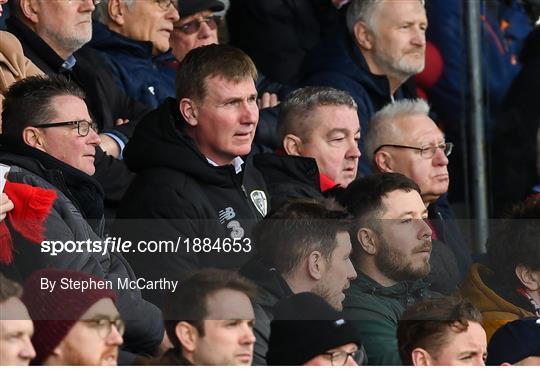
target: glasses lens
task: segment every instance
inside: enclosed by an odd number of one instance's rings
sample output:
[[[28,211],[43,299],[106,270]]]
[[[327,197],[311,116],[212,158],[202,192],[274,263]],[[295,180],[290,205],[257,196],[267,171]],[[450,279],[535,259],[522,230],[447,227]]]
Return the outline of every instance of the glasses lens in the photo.
[[[447,142],[445,145],[444,152],[446,156],[448,156],[452,153],[453,147],[453,143]]]
[[[222,19],[218,16],[212,16],[204,19],[204,20],[208,25],[211,30],[215,30],[219,24],[221,20]]]
[[[88,135],[90,127],[90,122],[83,120],[77,122],[78,134],[83,137]]]

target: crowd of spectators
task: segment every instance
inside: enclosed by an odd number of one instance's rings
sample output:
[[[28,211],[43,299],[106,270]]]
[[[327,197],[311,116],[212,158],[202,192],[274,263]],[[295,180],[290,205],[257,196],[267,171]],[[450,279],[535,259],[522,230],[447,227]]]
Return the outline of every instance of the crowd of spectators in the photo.
[[[485,254],[479,255],[454,211],[466,173],[467,139],[463,132],[468,88],[460,70],[467,65],[458,23],[463,10],[457,1],[391,0],[91,0],[9,0],[9,18],[2,14],[8,0],[0,0],[0,16],[5,26],[0,35],[0,365],[305,365],[328,366],[379,365],[540,365],[540,139],[539,116],[532,91],[538,88],[538,28],[534,28],[534,0],[482,0],[480,25],[488,35],[482,60],[487,77],[485,121],[493,217]]]

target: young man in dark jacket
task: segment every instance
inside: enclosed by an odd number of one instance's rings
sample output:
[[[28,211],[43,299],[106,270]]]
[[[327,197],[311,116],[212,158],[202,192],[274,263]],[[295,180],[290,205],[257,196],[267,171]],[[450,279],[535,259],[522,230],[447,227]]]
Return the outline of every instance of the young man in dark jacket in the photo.
[[[129,220],[118,220],[115,233],[136,242],[159,241],[169,242],[172,247],[161,252],[134,252],[127,255],[138,275],[158,279],[162,277],[181,281],[189,271],[204,267],[237,268],[248,259],[254,249],[250,236],[253,225],[268,213],[269,203],[262,177],[246,157],[250,152],[258,119],[257,94],[254,83],[256,76],[255,67],[249,57],[239,50],[225,45],[208,45],[191,51],[182,62],[177,79],[177,100],[169,99],[140,123],[125,151],[125,159],[130,169],[137,174],[122,203],[117,217]],[[147,297],[161,304],[161,292],[153,290]]]
[[[114,252],[103,248],[103,230],[104,218],[103,189],[92,176],[95,171],[94,163],[96,147],[101,142],[84,101],[84,93],[73,83],[61,77],[47,77],[37,76],[25,79],[11,86],[5,96],[2,118],[4,131],[0,137],[0,162],[10,166],[9,181],[56,191],[57,198],[50,213],[44,221],[44,241],[41,245],[29,244],[13,230],[15,250],[13,263],[23,281],[35,270],[47,267],[74,270],[92,274],[111,282],[118,294],[118,307],[127,323],[124,349],[135,353],[152,354],[164,338],[164,329],[161,323],[161,311],[143,299],[139,289],[121,288],[119,282],[134,281],[135,276],[128,263],[119,251]],[[75,251],[74,244],[79,245]]]
[[[417,185],[405,176],[395,173],[383,173],[365,177],[350,184],[340,200],[356,218],[356,227],[354,231],[353,261],[359,277],[353,281],[343,304],[345,318],[351,321],[355,324],[366,350],[370,364],[379,365],[401,365],[396,338],[396,329],[399,318],[406,308],[421,299],[435,295],[428,288],[429,284],[422,280],[430,271],[431,238],[432,232],[429,226],[424,221],[427,217],[427,210],[420,196],[420,190]]]

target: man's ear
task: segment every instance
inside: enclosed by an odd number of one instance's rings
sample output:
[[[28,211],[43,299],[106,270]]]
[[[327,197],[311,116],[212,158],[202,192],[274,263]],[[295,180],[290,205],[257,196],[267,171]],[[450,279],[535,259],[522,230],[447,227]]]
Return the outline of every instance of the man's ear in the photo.
[[[360,228],[357,232],[357,239],[360,246],[364,252],[370,255],[374,255],[377,253],[376,234],[372,229],[368,228]]]
[[[318,281],[323,277],[324,268],[323,264],[324,262],[322,254],[318,251],[314,251],[309,254],[307,261],[307,266],[309,275],[314,279]]]
[[[412,351],[411,356],[413,366],[428,366],[432,365],[431,360],[432,362],[431,357],[429,353],[425,350],[421,348],[416,348]]]
[[[34,24],[38,23],[39,19],[40,8],[39,4],[39,0],[19,0],[20,12],[21,10],[22,15],[32,23]]]
[[[373,50],[373,34],[367,25],[367,24],[361,21],[357,21],[353,28],[354,36],[358,45],[363,49],[368,50]]]
[[[182,98],[179,103],[179,110],[183,117],[189,125],[193,127],[197,125],[198,123],[197,117],[198,115],[197,107],[193,99],[186,98]]]
[[[394,168],[392,155],[388,152],[381,149],[375,154],[374,158],[374,162],[375,166],[378,170],[379,171],[385,173],[393,173],[394,171],[393,167]]]
[[[525,288],[531,291],[536,291],[540,289],[540,281],[537,276],[530,267],[526,266],[522,264],[518,264],[515,269],[515,273],[517,277]]]
[[[283,147],[285,151],[288,155],[301,156],[303,151],[302,144],[302,139],[297,136],[292,134],[288,134],[284,137],[283,142]]]
[[[119,26],[123,26],[125,22],[124,15],[125,9],[125,5],[123,1],[119,0],[109,0],[107,5],[107,9],[110,20]]]
[[[38,149],[42,151],[45,151],[44,144],[44,138],[42,133],[40,132],[38,128],[34,127],[26,127],[23,131],[22,135],[23,141],[25,144],[34,148]]]
[[[182,350],[186,352],[192,352],[196,350],[198,336],[198,332],[196,328],[192,325],[184,321],[180,321],[175,328],[175,333],[178,339],[182,346]]]

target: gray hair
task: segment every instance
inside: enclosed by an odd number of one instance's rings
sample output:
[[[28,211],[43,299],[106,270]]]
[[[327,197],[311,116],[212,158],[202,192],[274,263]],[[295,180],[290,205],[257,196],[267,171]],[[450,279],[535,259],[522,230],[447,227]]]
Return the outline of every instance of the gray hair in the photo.
[[[282,101],[277,123],[277,131],[281,141],[287,134],[291,133],[303,138],[308,136],[313,127],[310,126],[311,118],[315,112],[315,109],[320,106],[345,106],[357,111],[357,104],[349,93],[330,87],[315,87],[311,86],[298,89],[292,92],[283,103]]]
[[[364,23],[372,30],[374,29],[374,21],[377,19],[374,16],[375,11],[380,5],[384,0],[352,0],[347,10],[346,15],[346,22],[348,30],[352,35],[354,32],[354,27],[357,22],[361,21]],[[425,0],[419,0],[419,1],[425,6]]]
[[[427,102],[422,99],[401,99],[388,104],[376,113],[371,119],[365,141],[365,154],[370,162],[373,162],[374,152],[379,146],[387,143],[399,133],[395,123],[401,119],[412,116],[429,116],[430,108]]]
[[[95,10],[92,15],[93,20],[97,21],[104,24],[107,24],[110,19],[110,17],[108,11],[108,6],[109,0],[102,0],[100,1],[102,2],[97,5]],[[135,0],[122,0],[126,5],[129,10],[132,7]]]

